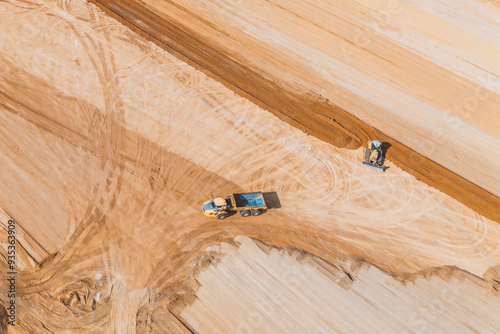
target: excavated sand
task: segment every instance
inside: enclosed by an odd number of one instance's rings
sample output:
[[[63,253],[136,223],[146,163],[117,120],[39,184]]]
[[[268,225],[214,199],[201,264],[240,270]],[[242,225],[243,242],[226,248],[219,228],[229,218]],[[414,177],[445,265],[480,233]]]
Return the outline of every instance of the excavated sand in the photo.
[[[383,0],[357,1],[277,0],[239,1],[236,7],[232,1],[211,0],[200,3],[181,0],[170,2],[153,0],[146,5],[175,19],[187,13],[195,13],[211,21],[202,26],[196,21],[181,20],[204,36],[213,39],[216,44],[248,60],[251,66],[299,90],[308,88],[339,105],[367,123],[495,194],[500,195],[498,148],[500,144],[500,37],[500,7],[491,1],[412,1],[389,1]],[[370,28],[365,28],[365,22],[372,22]],[[174,9],[177,2],[182,9]]]
[[[18,333],[127,333],[144,330],[148,323],[162,324],[163,331],[188,330],[179,314],[190,305],[197,310],[195,294],[198,288],[189,269],[209,246],[232,241],[241,234],[280,247],[293,246],[333,263],[338,257],[361,256],[381,269],[401,274],[451,264],[480,277],[500,262],[500,225],[478,214],[452,198],[419,181],[390,163],[386,174],[361,168],[362,151],[336,148],[294,128],[127,29],[87,2],[35,0],[31,2],[1,1],[0,42],[0,185],[1,253],[5,256],[7,220],[15,219],[18,233]],[[276,193],[282,206],[255,218],[234,216],[222,222],[202,216],[200,207],[210,196],[257,190]],[[8,302],[3,280],[0,291],[1,306]],[[297,303],[293,312],[301,315],[309,306]],[[442,287],[441,282],[421,283],[430,289]],[[326,281],[319,292],[332,293]],[[367,269],[363,275],[384,277]],[[396,285],[394,289],[404,295],[404,289]],[[467,291],[477,289],[465,282]],[[189,311],[193,320],[197,312]]]
[[[373,265],[353,260],[342,263],[337,266],[320,262],[316,259],[296,251],[281,252],[273,248],[267,253],[247,237],[237,237],[238,247],[225,244],[210,249],[221,257],[216,265],[208,267],[197,275],[196,279],[202,287],[196,293],[197,300],[182,313],[182,317],[199,333],[223,333],[230,327],[233,333],[449,333],[495,333],[500,327],[500,319],[497,314],[500,304],[500,296],[491,294],[492,287],[481,286],[481,280],[471,275],[465,275],[456,269],[447,277],[440,277],[438,272],[425,278],[418,274],[411,279],[403,282],[389,275]]]
[[[421,2],[406,0],[337,1],[259,0],[253,1],[217,0],[201,2],[184,1],[90,0],[124,23],[203,70],[226,85],[294,126],[338,147],[357,148],[375,137],[392,145],[387,155],[396,165],[489,218],[500,222],[500,184],[496,148],[500,145],[499,118],[500,113],[499,44],[500,29],[497,18],[500,12],[497,2],[475,0],[453,1],[446,0]]]

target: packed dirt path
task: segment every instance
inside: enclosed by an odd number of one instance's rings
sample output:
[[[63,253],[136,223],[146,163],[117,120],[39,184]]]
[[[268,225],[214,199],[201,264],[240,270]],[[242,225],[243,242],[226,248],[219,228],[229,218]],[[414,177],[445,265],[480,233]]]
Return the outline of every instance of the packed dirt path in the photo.
[[[500,166],[497,149],[500,145],[500,57],[500,26],[497,19],[500,14],[500,6],[494,1],[468,0],[454,1],[372,0],[368,1],[288,0],[212,0],[201,3],[183,0],[114,1],[106,0],[90,0],[111,15],[226,85],[291,124],[338,147],[357,148],[375,137],[392,145],[388,153],[389,159],[401,168],[493,220],[500,221]]]
[[[196,299],[195,273],[203,266],[207,247],[230,242],[240,234],[280,247],[292,246],[332,263],[341,256],[359,256],[383,269],[399,275],[451,264],[480,277],[500,263],[500,225],[477,213],[447,195],[419,181],[390,162],[388,172],[381,173],[360,167],[362,151],[335,147],[293,127],[126,28],[87,2],[34,0],[29,2],[9,1],[0,3],[3,19],[0,23],[0,185],[0,213],[2,254],[5,258],[8,219],[15,219],[18,236],[17,333],[136,333],[155,320],[169,330],[188,330],[179,314]],[[234,216],[222,222],[202,216],[200,208],[211,195],[226,195],[233,192],[256,190],[276,193],[281,203],[262,216],[249,218]],[[8,302],[4,279],[0,288],[1,306]],[[6,263],[2,261],[2,273],[7,272]]]

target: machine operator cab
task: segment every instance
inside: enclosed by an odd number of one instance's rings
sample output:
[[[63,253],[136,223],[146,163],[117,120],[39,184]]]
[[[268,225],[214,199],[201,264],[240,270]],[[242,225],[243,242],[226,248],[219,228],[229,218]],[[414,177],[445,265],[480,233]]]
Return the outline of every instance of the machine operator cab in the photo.
[[[379,165],[380,167],[381,163],[382,154],[381,147],[382,149],[382,144],[381,142],[377,140],[373,140],[371,143],[370,148],[371,149],[370,160],[371,163],[375,163]]]

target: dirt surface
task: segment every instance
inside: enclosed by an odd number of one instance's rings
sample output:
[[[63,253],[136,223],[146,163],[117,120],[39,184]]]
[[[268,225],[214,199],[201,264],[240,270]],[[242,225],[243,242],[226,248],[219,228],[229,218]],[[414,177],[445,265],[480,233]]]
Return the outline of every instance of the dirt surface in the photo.
[[[403,280],[358,259],[348,258],[329,263],[298,250],[288,249],[276,249],[241,236],[236,239],[238,247],[226,244],[210,248],[210,255],[217,260],[216,264],[201,271],[195,278],[202,287],[196,292],[197,300],[182,313],[182,317],[199,333],[221,333],[232,327],[232,333],[346,333],[425,333],[429,332],[450,333],[495,333],[500,327],[500,322],[494,310],[500,308],[500,297],[497,293],[491,294],[500,283],[488,282],[454,268],[436,268],[408,276]],[[302,313],[296,312],[297,305],[301,305]]]
[[[196,273],[212,263],[206,249],[243,235],[279,247],[296,247],[333,264],[338,258],[362,256],[366,261],[400,277],[434,267],[454,266],[485,279],[497,279],[496,267],[500,261],[500,225],[388,162],[389,172],[381,173],[360,167],[363,149],[339,148],[300,131],[118,23],[91,4],[80,1],[35,1],[28,2],[10,1],[0,3],[3,19],[0,23],[0,159],[0,224],[0,241],[2,258],[7,259],[9,219],[15,221],[17,241],[17,325],[8,330],[17,333],[107,333],[186,332],[194,329],[180,314],[196,301]],[[258,190],[274,195],[275,207],[259,217],[245,218],[235,215],[222,222],[201,215],[201,205],[213,195]],[[0,286],[0,305],[9,302],[5,279]],[[8,271],[6,261],[1,261],[2,274]]]
[[[160,1],[123,1],[93,0],[104,10],[125,24],[208,73],[234,90],[291,124],[321,139],[340,147],[356,148],[374,138],[391,143],[388,158],[401,168],[493,220],[500,221],[500,184],[497,179],[500,172],[496,149],[500,144],[500,133],[496,124],[500,123],[500,64],[498,60],[500,29],[494,17],[500,13],[498,6],[491,2],[472,1],[458,4],[447,1],[424,3],[409,1],[343,1],[331,4],[327,1],[207,1],[202,4],[182,0]]]

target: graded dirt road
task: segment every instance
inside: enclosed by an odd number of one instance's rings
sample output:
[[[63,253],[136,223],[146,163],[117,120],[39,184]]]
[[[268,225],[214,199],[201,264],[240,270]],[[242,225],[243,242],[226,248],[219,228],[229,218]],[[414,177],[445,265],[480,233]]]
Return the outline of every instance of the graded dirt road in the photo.
[[[0,23],[0,159],[1,253],[6,258],[8,219],[15,219],[18,236],[17,333],[141,333],[156,324],[160,331],[187,331],[191,325],[180,314],[196,301],[196,274],[211,264],[206,247],[232,242],[239,234],[279,247],[294,247],[332,263],[343,257],[362,257],[368,262],[401,277],[416,272],[442,266],[456,266],[492,288],[500,258],[500,225],[481,215],[388,162],[390,169],[385,174],[360,167],[362,151],[336,147],[298,130],[129,30],[90,4],[80,1],[36,1],[28,2],[11,1],[0,3],[3,19]],[[281,205],[261,216],[249,218],[234,216],[222,222],[202,216],[200,207],[212,195],[226,195],[233,192],[256,190],[276,192]],[[0,288],[1,306],[9,302],[3,279]],[[6,262],[2,261],[2,272],[7,272]],[[297,305],[298,314],[305,305]],[[484,292],[494,296],[493,289]]]
[[[500,52],[500,28],[496,19],[500,13],[498,5],[491,1],[398,1],[306,1],[260,0],[254,1],[220,0],[197,2],[178,0],[121,1],[91,0],[109,14],[211,75],[231,88],[291,124],[338,147],[356,148],[375,138],[392,143],[387,157],[401,168],[493,220],[500,221],[500,166],[496,147],[500,147],[500,61],[496,55]]]

